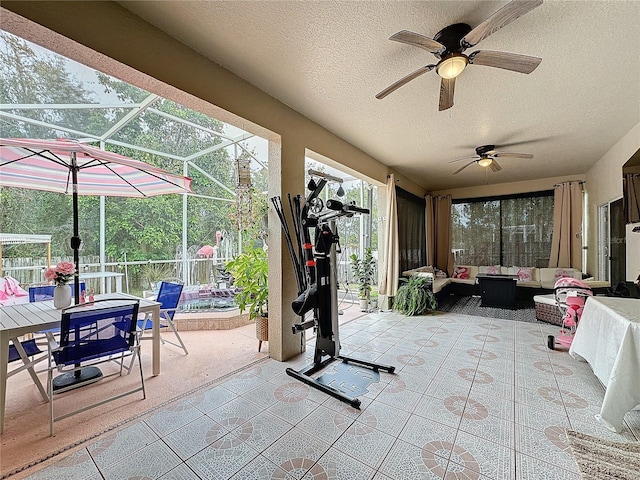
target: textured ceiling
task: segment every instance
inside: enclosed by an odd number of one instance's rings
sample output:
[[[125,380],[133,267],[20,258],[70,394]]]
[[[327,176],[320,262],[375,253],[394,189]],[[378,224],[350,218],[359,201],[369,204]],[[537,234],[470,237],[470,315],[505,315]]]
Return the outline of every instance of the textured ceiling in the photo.
[[[470,50],[496,50],[541,57],[543,63],[530,75],[472,64],[457,78],[454,107],[439,113],[438,108],[440,78],[432,70],[378,101],[375,94],[419,67],[438,61],[426,50],[388,40],[389,36],[405,28],[432,38],[442,27],[462,21],[474,27],[508,2],[477,1],[322,1],[124,1],[119,4],[391,167],[396,168],[426,188],[437,189],[497,183],[584,173],[640,120],[640,1],[548,1],[491,35]],[[450,164],[446,162],[473,154],[477,145],[524,142],[502,150],[534,154],[534,160],[500,159],[503,170],[494,173],[474,164],[455,176],[451,175],[462,163]]]

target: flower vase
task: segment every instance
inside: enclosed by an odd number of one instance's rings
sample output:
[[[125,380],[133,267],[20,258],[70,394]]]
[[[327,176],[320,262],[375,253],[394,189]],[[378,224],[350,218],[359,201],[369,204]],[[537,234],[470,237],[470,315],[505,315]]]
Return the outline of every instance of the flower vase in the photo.
[[[57,285],[54,289],[54,298],[53,300],[55,309],[62,309],[67,307],[71,304],[72,300],[72,295],[71,286],[67,284]]]

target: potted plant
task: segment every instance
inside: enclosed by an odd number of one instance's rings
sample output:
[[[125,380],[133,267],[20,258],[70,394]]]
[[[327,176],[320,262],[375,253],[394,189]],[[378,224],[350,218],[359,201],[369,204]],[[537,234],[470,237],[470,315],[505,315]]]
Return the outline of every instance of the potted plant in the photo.
[[[352,269],[356,281],[359,283],[359,293],[360,307],[361,311],[368,311],[368,305],[374,273],[375,261],[372,254],[371,248],[366,248],[364,252],[364,259],[359,259],[354,253],[350,257]]]
[[[259,352],[263,341],[268,341],[268,268],[267,253],[261,249],[253,249],[239,255],[231,261],[227,263],[226,268],[235,280],[233,284],[238,290],[235,296],[235,300],[242,313],[247,311],[251,319],[256,321],[256,336],[259,341],[258,350]]]
[[[399,287],[394,300],[393,309],[407,315],[418,315],[422,314],[428,310],[435,310],[437,303],[434,295],[430,288],[431,280],[426,277],[413,275],[407,279],[399,279],[403,284]]]
[[[376,311],[378,307],[378,292],[373,291],[371,292],[370,293],[370,306],[373,311]]]

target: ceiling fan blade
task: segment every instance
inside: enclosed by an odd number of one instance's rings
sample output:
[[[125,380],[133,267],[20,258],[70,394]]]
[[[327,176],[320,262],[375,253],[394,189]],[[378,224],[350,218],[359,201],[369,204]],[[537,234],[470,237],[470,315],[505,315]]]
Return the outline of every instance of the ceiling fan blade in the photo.
[[[437,65],[426,65],[409,74],[397,81],[392,84],[380,92],[375,96],[377,99],[381,99],[385,97],[410,81],[429,71],[433,69]]]
[[[548,136],[544,137],[540,137],[527,140],[508,142],[496,142],[501,148],[532,144],[536,143],[545,142],[555,137],[553,136]]]
[[[439,111],[442,111],[451,108],[454,104],[455,78],[448,79],[442,78],[441,83],[439,105]]]
[[[465,165],[454,172],[453,171],[453,175],[455,175],[457,174],[469,166],[477,162],[475,160],[465,164]]]
[[[460,44],[464,49],[472,47],[493,33],[542,4],[544,0],[513,0],[507,4],[469,32],[466,36],[461,39]]]
[[[493,51],[484,51],[480,50],[472,53],[468,58],[470,64],[494,67],[508,70],[520,73],[529,74],[535,70],[542,60],[541,58],[505,52]]]
[[[497,172],[501,170],[502,170],[502,168],[497,162],[495,159],[492,159],[492,161],[490,165],[488,166],[493,172]]]
[[[445,51],[446,47],[439,42],[423,35],[406,30],[402,30],[391,36],[389,40],[395,41],[419,47],[435,55],[439,55]]]
[[[477,160],[481,158],[479,155],[472,155],[466,157],[460,158],[447,162],[448,163],[453,163],[465,160]]]
[[[492,154],[492,156],[498,158],[512,158],[531,159],[533,158],[533,154],[518,153],[506,152],[496,152]]]

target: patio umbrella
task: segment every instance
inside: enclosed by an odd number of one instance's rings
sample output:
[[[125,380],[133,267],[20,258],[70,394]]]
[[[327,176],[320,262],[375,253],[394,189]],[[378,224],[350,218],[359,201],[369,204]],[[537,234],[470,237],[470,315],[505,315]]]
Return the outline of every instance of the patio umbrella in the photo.
[[[106,151],[69,139],[45,140],[17,138],[0,138],[0,186],[15,187],[57,192],[73,196],[73,234],[71,241],[76,269],[79,273],[79,248],[81,244],[78,228],[78,195],[85,195],[131,197],[148,197],[165,194],[190,192],[191,178],[172,174],[146,163],[115,153]],[[75,287],[75,302],[79,304],[79,274],[74,277]]]

